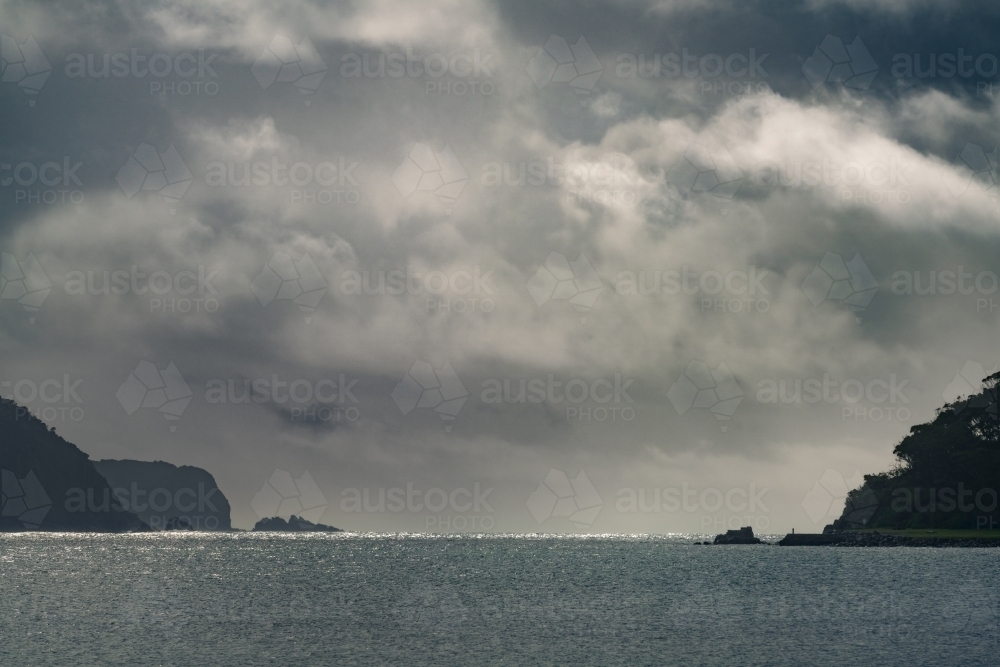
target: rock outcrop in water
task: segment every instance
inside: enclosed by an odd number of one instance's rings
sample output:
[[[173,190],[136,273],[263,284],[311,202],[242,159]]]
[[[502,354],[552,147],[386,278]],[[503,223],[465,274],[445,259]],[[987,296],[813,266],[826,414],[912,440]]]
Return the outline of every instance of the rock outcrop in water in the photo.
[[[759,538],[755,537],[751,526],[747,526],[736,530],[729,530],[724,534],[720,534],[715,537],[713,544],[763,544]]]
[[[316,524],[298,516],[292,515],[287,521],[279,517],[274,517],[262,519],[258,521],[253,530],[259,532],[343,532],[341,529],[321,524]]]
[[[29,530],[91,532],[133,532],[150,530],[145,522],[113,501],[110,486],[84,452],[59,436],[27,409],[10,400],[0,399],[0,521],[0,532],[13,532]],[[102,502],[105,497],[110,498],[107,506]]]
[[[217,485],[213,476],[203,469],[191,466],[177,466],[163,461],[99,460],[93,464],[97,471],[103,475],[113,490],[115,499],[126,509],[135,513],[154,530],[190,530],[231,531],[230,503]]]

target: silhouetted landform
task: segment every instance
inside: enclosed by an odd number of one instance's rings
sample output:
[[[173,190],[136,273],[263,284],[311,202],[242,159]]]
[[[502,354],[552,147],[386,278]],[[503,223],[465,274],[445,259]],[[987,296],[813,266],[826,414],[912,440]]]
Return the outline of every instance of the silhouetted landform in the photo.
[[[316,524],[298,516],[292,515],[287,521],[279,517],[264,518],[257,522],[253,530],[257,532],[343,532],[341,529],[321,524]]]
[[[941,407],[931,422],[913,426],[894,450],[897,460],[896,468],[888,472],[865,476],[864,485],[848,494],[844,512],[828,529],[834,531],[856,530],[861,528],[908,529],[1000,529],[1000,512],[997,505],[997,493],[1000,488],[1000,422],[997,409],[1000,390],[1000,372],[986,378],[979,393]]]
[[[875,531],[870,532],[854,531],[830,531],[819,534],[808,534],[800,533],[788,534],[778,542],[778,546],[822,546],[845,547],[930,547],[969,548],[1000,547],[1000,538],[959,538],[937,537],[912,537],[886,534]]]
[[[759,538],[755,537],[751,526],[747,526],[736,530],[729,530],[724,534],[716,535],[713,544],[760,544],[764,543]]]
[[[217,485],[213,476],[203,469],[191,466],[177,466],[163,461],[99,460],[94,463],[96,470],[103,475],[113,490],[115,499],[123,506],[136,514],[155,530],[231,531],[230,503]]]
[[[59,436],[27,409],[10,400],[0,399],[0,517],[0,532],[18,532],[28,530],[86,532],[140,532],[149,530],[149,526],[136,515],[115,504],[108,484],[85,453]],[[109,500],[106,510],[102,501],[106,496]]]

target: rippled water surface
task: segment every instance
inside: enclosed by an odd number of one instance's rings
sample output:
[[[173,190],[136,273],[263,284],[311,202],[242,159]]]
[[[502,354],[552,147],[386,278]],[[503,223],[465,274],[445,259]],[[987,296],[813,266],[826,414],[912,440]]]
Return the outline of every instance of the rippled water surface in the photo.
[[[629,665],[1000,665],[999,636],[1000,549],[873,549],[692,546],[692,537],[475,537],[358,535],[178,534],[114,536],[34,534],[0,535],[0,665],[440,665]]]

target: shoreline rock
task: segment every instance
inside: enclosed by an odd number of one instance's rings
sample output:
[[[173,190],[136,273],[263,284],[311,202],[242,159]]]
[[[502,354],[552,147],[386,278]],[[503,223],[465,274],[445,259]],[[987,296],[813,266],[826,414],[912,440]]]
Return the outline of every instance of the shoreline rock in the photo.
[[[946,548],[991,548],[1000,547],[1000,538],[957,538],[935,537],[911,537],[886,534],[878,532],[836,531],[826,531],[822,534],[798,533],[788,534],[778,542],[778,546],[820,546],[843,547],[923,547]]]
[[[279,517],[273,517],[261,519],[254,527],[253,532],[343,532],[343,530],[338,528],[321,524],[317,524],[298,516],[292,515],[287,521]]]

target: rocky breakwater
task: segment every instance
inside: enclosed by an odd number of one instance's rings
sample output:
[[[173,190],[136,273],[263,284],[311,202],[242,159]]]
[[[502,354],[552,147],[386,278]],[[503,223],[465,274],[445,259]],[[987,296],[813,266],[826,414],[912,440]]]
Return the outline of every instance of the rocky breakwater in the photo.
[[[1000,539],[992,538],[915,537],[887,534],[876,531],[867,532],[855,531],[826,531],[820,534],[798,533],[788,534],[778,542],[778,546],[822,546],[845,547],[924,547],[953,548],[1000,547]]]

